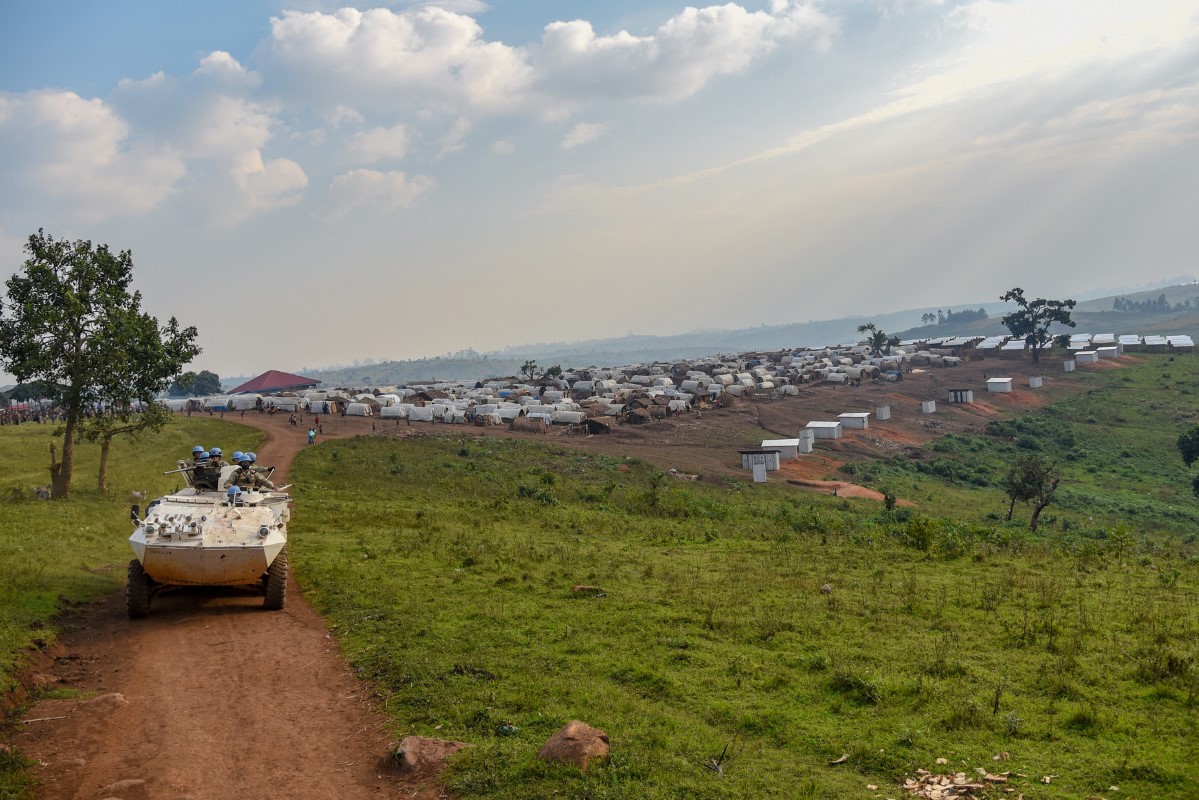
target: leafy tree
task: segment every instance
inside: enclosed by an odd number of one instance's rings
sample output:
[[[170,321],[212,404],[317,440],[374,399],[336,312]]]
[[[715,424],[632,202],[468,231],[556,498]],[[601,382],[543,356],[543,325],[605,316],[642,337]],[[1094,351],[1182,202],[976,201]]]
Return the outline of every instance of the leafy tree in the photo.
[[[76,443],[81,422],[90,410],[128,406],[136,399],[148,404],[198,352],[195,327],[180,329],[175,317],[160,328],[156,319],[140,310],[141,292],[131,292],[132,258],[129,250],[114,254],[106,245],[83,241],[57,240],[40,230],[28,239],[25,249],[29,256],[21,270],[7,281],[7,302],[0,302],[0,361],[20,382],[35,378],[60,387],[55,396],[63,408],[65,420],[61,462],[51,461],[52,498],[69,497]]]
[[[936,324],[937,320],[937,316],[930,312],[926,313],[921,316],[922,325],[929,326]]]
[[[527,382],[531,382],[537,379],[540,375],[538,366],[535,360],[526,360],[520,369],[521,375],[524,376]]]
[[[898,345],[899,341],[898,337],[888,337],[886,333],[878,329],[874,323],[868,323],[860,326],[856,329],[860,333],[865,333],[869,334],[866,340],[867,345],[871,348],[872,356],[889,355],[892,347]]]
[[[92,415],[82,420],[78,429],[78,439],[100,444],[100,457],[98,473],[98,490],[103,493],[108,491],[107,470],[110,447],[114,437],[124,436],[134,440],[145,434],[160,430],[170,422],[172,415],[166,407],[158,403],[150,403],[139,412],[135,412],[131,404],[110,408]]]
[[[208,370],[203,370],[198,373],[189,371],[182,374],[168,387],[168,394],[174,397],[208,396],[220,393],[221,389],[220,379],[218,375]]]
[[[1055,323],[1075,328],[1076,323],[1071,319],[1070,310],[1076,306],[1076,301],[1071,299],[1062,301],[1039,298],[1030,301],[1025,298],[1022,288],[1017,287],[1005,293],[1000,299],[1006,302],[1014,302],[1019,306],[1019,310],[1004,316],[1001,321],[1011,332],[1013,336],[1023,338],[1032,353],[1033,362],[1038,364],[1041,350],[1052,340],[1048,329]]]
[[[544,377],[552,379],[556,379],[561,377],[563,371],[560,365],[556,365],[546,369]]]
[[[1199,424],[1191,428],[1180,436],[1177,442],[1177,447],[1185,463],[1188,467],[1192,466],[1196,460],[1199,460]]]
[[[1030,531],[1036,531],[1040,514],[1051,502],[1060,482],[1061,477],[1054,462],[1047,462],[1037,455],[1023,455],[1018,457],[1000,483],[1010,500],[1007,520],[1011,520],[1016,502],[1034,503],[1034,508],[1030,521]]]

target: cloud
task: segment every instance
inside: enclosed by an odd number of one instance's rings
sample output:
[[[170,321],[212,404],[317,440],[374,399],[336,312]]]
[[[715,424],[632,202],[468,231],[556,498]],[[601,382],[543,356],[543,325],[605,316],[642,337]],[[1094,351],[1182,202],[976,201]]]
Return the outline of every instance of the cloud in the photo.
[[[403,124],[388,128],[378,127],[356,133],[347,145],[347,157],[353,163],[368,164],[384,161],[399,161],[407,154],[409,136]]]
[[[566,136],[560,145],[563,150],[570,150],[576,147],[595,141],[610,129],[610,124],[604,123],[578,123]]]
[[[217,82],[235,85],[256,86],[260,83],[261,77],[256,73],[247,71],[235,58],[225,51],[212,51],[201,59],[200,66],[192,73],[198,77],[209,79]]]
[[[736,4],[700,8],[688,7],[661,25],[652,35],[635,36],[625,31],[606,36],[597,35],[588,21],[555,22],[547,26],[532,59],[538,70],[539,88],[562,99],[582,101],[592,97],[646,100],[678,100],[695,94],[715,77],[740,73],[786,40],[798,40],[817,49],[828,49],[837,30],[837,22],[812,5],[778,2],[770,12],[751,12]]]
[[[397,13],[381,7],[363,11],[345,7],[334,13],[287,11],[271,20],[271,31],[263,53],[281,90],[294,97],[321,103],[349,103],[355,107],[393,110],[404,106],[454,113],[493,114],[511,110],[519,104],[531,80],[531,71],[519,50],[497,42],[485,41],[481,27],[473,18],[437,7],[424,6]]]
[[[385,172],[366,169],[356,169],[332,179],[328,192],[332,207],[326,215],[328,221],[338,221],[355,212],[366,209],[377,211],[396,211],[411,207],[420,197],[435,186],[434,180],[426,176],[416,176],[409,180],[403,171],[391,171]]]
[[[495,141],[492,146],[492,152],[499,155],[512,155],[517,150],[514,141],[510,138],[504,138]]]
[[[486,40],[476,19],[441,7],[422,5],[397,12],[382,7],[363,11],[345,7],[333,13],[288,11],[272,19],[271,34],[261,49],[274,87],[299,101],[328,106],[343,105],[392,113],[399,109],[434,112],[470,118],[523,113],[552,118],[599,100],[678,100],[695,94],[716,77],[741,73],[785,41],[826,50],[837,32],[837,22],[812,4],[775,1],[771,11],[749,11],[737,4],[684,9],[647,36],[635,36],[625,31],[600,36],[586,20],[551,22],[537,43],[519,47]]]
[[[97,99],[87,100],[71,92],[45,90],[21,94],[0,94],[0,180],[10,198],[20,197],[25,210],[66,211],[90,222],[148,212],[172,194],[177,182],[187,173],[183,162],[171,149],[153,141],[135,138],[128,124],[110,106]]]
[[[460,152],[465,149],[465,139],[472,127],[471,121],[465,117],[458,117],[442,138],[441,142],[442,148],[435,158],[439,159],[456,152]]]
[[[308,181],[303,169],[293,161],[283,158],[264,161],[257,150],[244,152],[230,173],[243,193],[245,207],[240,218],[234,217],[233,221],[238,221],[254,212],[292,206],[299,202]]]

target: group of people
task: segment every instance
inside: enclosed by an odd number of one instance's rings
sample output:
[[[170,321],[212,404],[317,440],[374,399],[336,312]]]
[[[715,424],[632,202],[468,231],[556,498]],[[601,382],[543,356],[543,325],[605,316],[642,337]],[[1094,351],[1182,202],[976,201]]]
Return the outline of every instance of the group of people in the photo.
[[[223,459],[223,451],[218,447],[207,449],[197,444],[192,451],[192,463],[182,468],[190,474],[192,485],[199,491],[218,491],[236,486],[242,491],[274,490],[278,488],[268,478],[271,469],[256,466],[256,453],[237,451],[232,454],[232,461],[237,467],[222,484],[221,475],[224,467],[229,466]]]

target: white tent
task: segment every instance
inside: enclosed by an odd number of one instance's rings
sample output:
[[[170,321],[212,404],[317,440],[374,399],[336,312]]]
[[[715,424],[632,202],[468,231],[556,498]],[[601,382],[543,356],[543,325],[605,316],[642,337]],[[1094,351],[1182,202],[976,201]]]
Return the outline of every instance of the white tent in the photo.
[[[347,416],[359,416],[368,417],[372,416],[371,406],[367,404],[354,402],[347,405],[345,412]]]

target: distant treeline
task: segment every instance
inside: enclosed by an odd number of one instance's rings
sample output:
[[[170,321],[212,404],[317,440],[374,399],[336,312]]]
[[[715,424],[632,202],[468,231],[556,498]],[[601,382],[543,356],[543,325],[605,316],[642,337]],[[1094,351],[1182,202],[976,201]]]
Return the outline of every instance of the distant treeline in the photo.
[[[921,320],[925,326],[951,324],[959,325],[988,319],[989,315],[982,306],[976,310],[967,309],[955,312],[951,310],[943,311],[939,310],[935,313],[929,312],[922,315]]]
[[[1152,313],[1185,312],[1199,309],[1199,297],[1189,298],[1182,302],[1171,305],[1163,292],[1157,298],[1138,301],[1120,296],[1115,297],[1113,301],[1113,310],[1122,312],[1143,313],[1147,314]]]

